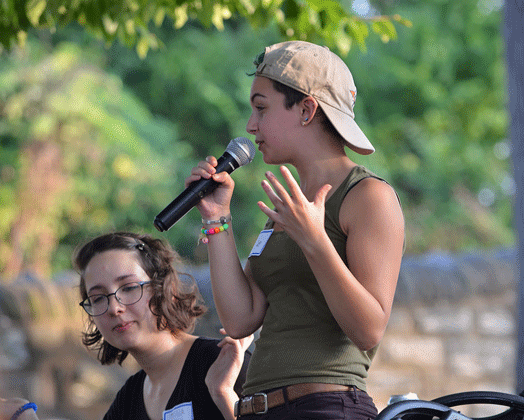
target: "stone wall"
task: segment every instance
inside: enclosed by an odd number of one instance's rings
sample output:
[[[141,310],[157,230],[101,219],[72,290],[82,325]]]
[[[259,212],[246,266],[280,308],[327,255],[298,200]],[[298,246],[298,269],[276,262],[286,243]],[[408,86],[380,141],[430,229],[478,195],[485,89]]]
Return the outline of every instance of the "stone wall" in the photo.
[[[422,399],[429,400],[453,393],[482,390],[515,393],[515,371],[517,332],[516,320],[515,253],[510,250],[482,254],[454,256],[443,254],[434,254],[421,257],[405,257],[403,264],[393,310],[388,328],[371,369],[368,383],[369,389],[379,408],[385,408],[390,395],[414,392]],[[478,406],[473,414],[491,414],[491,408]]]
[[[390,323],[370,371],[368,389],[380,410],[385,407],[391,395],[412,392],[427,400],[457,392],[485,390],[513,393],[515,380],[516,321],[515,251],[509,250],[459,255],[437,254],[404,257]],[[43,287],[36,279],[24,278],[10,287],[0,287],[0,395],[22,395],[37,402],[41,419],[59,418],[81,420],[98,420],[123,382],[137,367],[126,361],[124,366],[100,366],[93,354],[88,354],[80,343],[80,330],[85,320],[79,307],[75,276],[65,275],[54,281],[54,287]],[[213,307],[207,266],[191,269],[211,310],[197,326],[197,334],[217,337],[220,324]],[[474,414],[491,414],[490,408],[475,408]]]

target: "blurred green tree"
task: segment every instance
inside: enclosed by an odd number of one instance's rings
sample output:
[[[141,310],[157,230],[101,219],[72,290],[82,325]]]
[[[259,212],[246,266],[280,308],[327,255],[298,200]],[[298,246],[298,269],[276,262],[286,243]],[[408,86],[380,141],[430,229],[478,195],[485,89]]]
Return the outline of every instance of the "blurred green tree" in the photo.
[[[408,252],[424,252],[435,248],[452,251],[514,245],[512,200],[515,192],[508,136],[508,122],[504,42],[501,32],[502,19],[501,6],[489,1],[467,0],[457,2],[430,0],[424,2],[377,0],[372,3],[388,14],[392,8],[415,24],[410,30],[402,32],[402,41],[390,44],[386,48],[374,39],[369,39],[367,55],[350,52],[347,58],[359,89],[356,119],[377,146],[377,152],[368,158],[368,164],[394,183],[399,191],[404,205],[407,224]]]
[[[253,32],[248,25],[206,35],[200,29],[187,25],[166,45],[167,49],[141,61],[132,50],[116,44],[107,51],[78,28],[70,27],[55,36],[29,40],[25,48],[3,53],[0,65],[0,271],[5,278],[13,279],[20,271],[30,271],[45,279],[49,273],[68,268],[74,247],[88,238],[106,231],[127,229],[156,233],[152,223],[154,216],[182,190],[184,179],[193,165],[207,153],[222,154],[230,139],[243,133],[248,108],[251,62],[267,40],[279,38],[271,30],[262,35]],[[259,182],[255,171],[244,171],[242,179],[238,184],[235,205],[238,210],[237,221],[254,228],[239,231],[239,249],[245,254],[256,236],[255,225],[263,222],[263,216],[252,204],[252,197],[262,199],[262,190],[253,194],[253,186]],[[205,247],[196,247],[200,221],[195,211],[178,221],[175,228],[163,234],[183,256],[198,260],[206,256]],[[49,161],[49,150],[53,151],[54,160]],[[201,54],[194,54],[195,46],[199,46]],[[235,61],[224,60],[224,56],[235,57]]]
[[[177,179],[177,172],[192,148],[187,144],[178,142],[174,125],[154,117],[129,91],[124,90],[120,79],[102,72],[96,65],[96,53],[92,52],[89,64],[78,45],[64,43],[50,54],[36,43],[29,48],[4,57],[0,65],[0,266],[4,278],[11,279],[23,269],[46,279],[55,268],[68,266],[74,244],[102,228],[142,228],[145,218],[152,218],[164,199],[159,195],[172,179]],[[177,150],[176,156],[165,152],[168,146]],[[187,167],[179,171],[185,175]],[[57,256],[65,261],[56,261]]]

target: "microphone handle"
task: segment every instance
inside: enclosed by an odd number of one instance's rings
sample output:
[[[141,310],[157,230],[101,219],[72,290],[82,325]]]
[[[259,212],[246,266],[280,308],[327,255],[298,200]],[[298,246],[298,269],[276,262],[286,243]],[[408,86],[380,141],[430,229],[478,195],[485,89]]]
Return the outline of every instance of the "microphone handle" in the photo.
[[[215,190],[220,184],[212,179],[201,179],[192,183],[162,211],[155,217],[154,226],[161,232],[166,231],[192,208],[199,203],[202,198]],[[230,173],[240,166],[234,157],[227,152],[223,152],[225,153],[217,160],[216,173],[225,172]]]

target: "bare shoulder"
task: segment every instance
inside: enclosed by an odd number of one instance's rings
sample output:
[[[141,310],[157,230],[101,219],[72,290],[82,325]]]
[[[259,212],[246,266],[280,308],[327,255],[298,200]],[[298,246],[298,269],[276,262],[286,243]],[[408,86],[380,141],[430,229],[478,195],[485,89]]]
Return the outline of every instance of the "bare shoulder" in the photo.
[[[339,217],[342,228],[348,233],[363,225],[388,221],[393,224],[403,225],[403,218],[401,206],[398,196],[392,186],[381,180],[373,177],[369,177],[362,180],[349,191],[342,204]]]

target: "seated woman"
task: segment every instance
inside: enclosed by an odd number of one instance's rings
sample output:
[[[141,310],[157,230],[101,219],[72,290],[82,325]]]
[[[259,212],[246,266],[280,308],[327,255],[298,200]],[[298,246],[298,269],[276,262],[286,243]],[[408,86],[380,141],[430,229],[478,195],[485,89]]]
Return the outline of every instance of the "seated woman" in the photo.
[[[181,260],[166,242],[147,235],[122,232],[102,235],[88,242],[79,249],[74,258],[74,264],[80,275],[81,305],[90,317],[83,339],[85,346],[98,350],[98,358],[102,364],[121,363],[130,353],[142,369],[129,378],[120,390],[105,416],[106,420],[193,419],[197,420],[234,419],[234,404],[240,395],[250,353],[245,351],[254,337],[238,340],[226,337],[222,340],[197,337],[191,334],[197,318],[205,312],[196,285],[182,282],[177,267]],[[0,419],[36,419],[36,405],[20,398],[6,400],[0,398]]]
[[[104,419],[162,419],[168,417],[184,419],[234,419],[233,408],[243,382],[247,363],[244,353],[253,337],[238,341],[227,337],[221,341],[191,335],[196,319],[205,312],[195,285],[186,291],[177,268],[178,256],[166,242],[149,236],[130,233],[110,233],[96,238],[85,244],[76,254],[74,262],[80,276],[81,305],[89,315],[90,324],[84,334],[84,345],[98,349],[98,357],[102,364],[122,363],[128,354],[132,355],[142,369],[130,378],[118,393]]]

